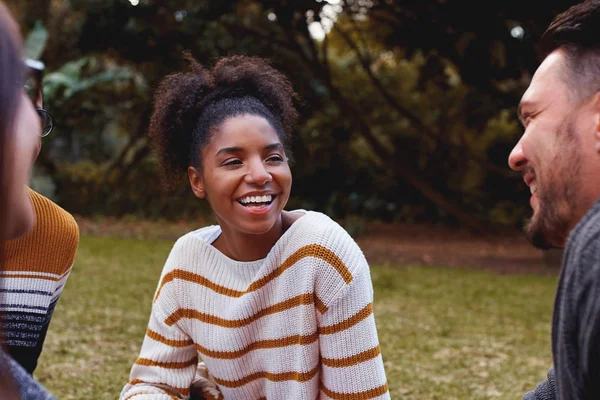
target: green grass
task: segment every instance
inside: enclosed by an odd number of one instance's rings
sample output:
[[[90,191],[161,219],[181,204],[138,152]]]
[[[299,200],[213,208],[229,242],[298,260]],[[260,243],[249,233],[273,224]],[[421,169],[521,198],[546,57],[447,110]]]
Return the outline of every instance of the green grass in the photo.
[[[550,320],[556,280],[548,277],[534,276],[502,276],[478,271],[404,266],[372,266],[372,274],[375,290],[375,313],[392,399],[517,399],[543,379],[551,363],[550,344]],[[74,268],[54,315],[36,375],[39,380],[60,399],[115,399],[128,379],[129,369],[137,356],[149,316],[151,301],[159,275],[172,243],[122,239],[82,237]]]

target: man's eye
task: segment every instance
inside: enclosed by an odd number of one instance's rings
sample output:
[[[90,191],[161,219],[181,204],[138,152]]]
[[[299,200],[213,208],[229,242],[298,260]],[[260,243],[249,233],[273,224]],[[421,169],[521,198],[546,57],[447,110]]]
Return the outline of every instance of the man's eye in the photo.
[[[533,114],[531,113],[527,113],[523,115],[522,120],[524,125],[527,126],[529,122],[530,122],[533,117]]]

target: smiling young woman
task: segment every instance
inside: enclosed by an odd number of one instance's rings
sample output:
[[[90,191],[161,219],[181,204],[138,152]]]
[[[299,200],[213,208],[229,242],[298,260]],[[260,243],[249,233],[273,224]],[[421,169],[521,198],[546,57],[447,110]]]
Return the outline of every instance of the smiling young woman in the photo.
[[[293,105],[294,93],[286,78],[262,59],[236,56],[221,59],[209,70],[188,56],[191,70],[166,77],[158,89],[149,132],[167,182],[172,186],[187,178],[194,195],[208,201],[218,223],[186,234],[177,241],[168,258],[156,291],[149,324],[139,357],[132,368],[130,380],[121,393],[121,399],[156,399],[187,398],[197,390],[205,398],[245,399],[390,398],[372,308],[373,292],[368,264],[358,246],[342,228],[324,214],[303,210],[284,211],[290,195],[292,179],[289,163],[288,138],[298,115]]]

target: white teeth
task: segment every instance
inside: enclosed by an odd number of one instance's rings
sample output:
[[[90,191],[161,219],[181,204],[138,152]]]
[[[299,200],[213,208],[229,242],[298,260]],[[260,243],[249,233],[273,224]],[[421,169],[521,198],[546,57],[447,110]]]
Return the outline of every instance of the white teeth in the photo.
[[[531,187],[530,185],[530,190],[531,194],[534,194],[536,191],[537,190],[537,186],[536,185],[532,185]]]
[[[243,198],[239,199],[239,200],[242,204],[255,203],[264,203],[271,202],[273,197],[272,195],[265,195],[263,196],[247,196]]]

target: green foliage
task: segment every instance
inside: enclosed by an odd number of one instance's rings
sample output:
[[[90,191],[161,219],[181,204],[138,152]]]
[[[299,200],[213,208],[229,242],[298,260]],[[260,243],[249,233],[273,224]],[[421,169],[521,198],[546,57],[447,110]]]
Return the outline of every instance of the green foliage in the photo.
[[[83,57],[79,59],[65,64],[58,70],[46,76],[44,82],[44,95],[52,102],[60,103],[68,101],[71,97],[90,90],[101,85],[110,85],[118,82],[122,80],[132,80],[135,74],[132,70],[126,67],[114,66],[108,70],[101,71],[90,76],[84,76],[84,70],[92,67],[99,61],[93,57]],[[140,87],[136,87],[137,90],[146,90],[145,86],[142,81]]]
[[[431,0],[409,3],[347,0],[334,4],[319,1],[285,2],[270,0],[234,0],[218,2],[183,0],[145,0],[134,6],[124,0],[43,3],[50,10],[45,24],[49,38],[43,58],[49,69],[44,86],[47,106],[59,124],[54,134],[44,140],[44,149],[38,161],[41,172],[56,179],[57,197],[62,205],[74,204],[73,196],[81,191],[88,204],[75,206],[80,212],[155,216],[161,212],[185,215],[197,213],[197,202],[180,204],[178,209],[166,212],[167,196],[157,190],[142,202],[137,192],[146,172],[156,181],[156,170],[148,167],[153,161],[145,136],[151,109],[151,94],[161,77],[185,67],[181,51],[188,50],[207,66],[220,56],[241,53],[271,58],[275,67],[286,73],[304,101],[299,106],[302,117],[296,132],[293,205],[319,209],[338,217],[440,221],[480,227],[520,224],[527,211],[522,181],[509,171],[506,160],[521,131],[515,117],[516,104],[537,64],[535,39],[556,12],[569,6],[568,0],[541,9],[534,4],[498,3],[493,6]],[[92,164],[102,179],[91,178],[83,184],[76,166]],[[313,40],[308,29],[315,24],[332,27],[324,40]],[[527,33],[521,40],[510,36],[510,29],[519,24]],[[43,28],[37,24],[30,37],[42,38]],[[33,18],[28,9],[21,9],[26,21]],[[96,177],[88,167],[83,170]]]
[[[25,57],[36,60],[40,59],[43,53],[47,43],[48,39],[48,32],[41,21],[37,21],[34,27],[29,34],[24,44],[24,53]]]
[[[121,174],[114,170],[110,170],[104,165],[100,165],[88,160],[75,163],[66,163],[60,166],[56,177],[61,193],[61,205],[72,213],[82,215],[106,215],[122,217],[126,215],[152,219],[193,219],[208,215],[210,211],[205,201],[195,198],[190,190],[186,187],[169,195],[163,193],[161,185],[153,183],[157,174],[156,165],[152,160],[148,159],[139,164],[126,175]],[[129,190],[119,190],[125,186]]]

